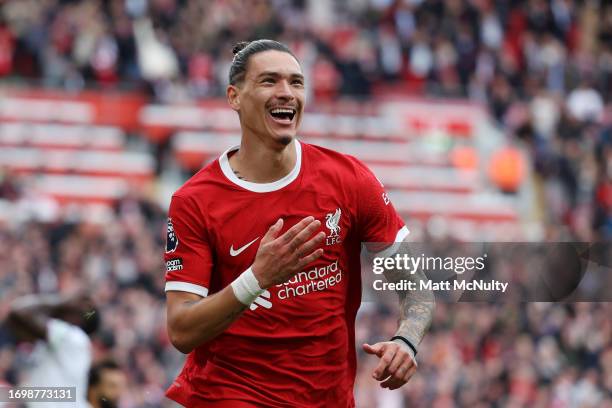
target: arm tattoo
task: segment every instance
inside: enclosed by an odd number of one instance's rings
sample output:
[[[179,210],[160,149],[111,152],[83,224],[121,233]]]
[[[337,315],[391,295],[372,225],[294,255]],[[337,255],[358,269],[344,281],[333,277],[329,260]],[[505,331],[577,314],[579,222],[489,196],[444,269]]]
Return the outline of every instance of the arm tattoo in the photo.
[[[407,339],[417,348],[426,333],[431,323],[435,306],[435,300],[432,290],[415,290],[397,291],[399,297],[400,309],[399,327],[395,335],[403,336]],[[407,270],[398,269],[385,271],[384,276],[390,282],[398,282],[404,280],[409,280],[415,282],[418,288],[419,282],[427,279],[423,270],[418,270],[413,274]],[[401,247],[404,248],[408,246],[404,242]]]
[[[245,311],[248,306],[244,304],[244,306],[237,310],[233,311],[229,314],[228,314],[224,320],[224,324],[232,323],[233,321],[237,319],[239,315],[240,315]]]

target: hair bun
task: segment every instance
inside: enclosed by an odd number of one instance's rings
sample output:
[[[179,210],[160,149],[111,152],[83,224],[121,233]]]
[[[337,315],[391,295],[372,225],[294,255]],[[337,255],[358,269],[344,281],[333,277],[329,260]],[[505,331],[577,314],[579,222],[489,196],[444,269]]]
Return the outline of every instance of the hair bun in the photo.
[[[248,41],[241,41],[234,45],[233,49],[232,50],[233,55],[235,55],[237,54],[246,47],[249,43]]]

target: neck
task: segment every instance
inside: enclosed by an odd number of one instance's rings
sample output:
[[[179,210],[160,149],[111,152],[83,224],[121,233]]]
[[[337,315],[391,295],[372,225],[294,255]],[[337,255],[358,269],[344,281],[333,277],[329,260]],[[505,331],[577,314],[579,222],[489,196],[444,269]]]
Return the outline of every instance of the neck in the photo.
[[[297,158],[295,148],[295,139],[285,146],[274,148],[267,146],[263,143],[250,143],[248,138],[243,137],[241,142],[240,149],[228,159],[232,170],[245,180],[255,183],[268,183],[276,181],[284,177],[291,172],[295,165]]]

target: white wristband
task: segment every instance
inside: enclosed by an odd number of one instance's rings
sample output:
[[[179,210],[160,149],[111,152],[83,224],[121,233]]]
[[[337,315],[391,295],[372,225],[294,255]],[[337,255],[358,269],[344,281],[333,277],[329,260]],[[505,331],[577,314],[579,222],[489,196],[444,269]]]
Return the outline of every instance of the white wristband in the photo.
[[[242,303],[248,306],[266,290],[260,287],[258,282],[252,271],[251,267],[250,267],[242,273],[239,277],[234,280],[231,284],[233,291],[237,299]]]

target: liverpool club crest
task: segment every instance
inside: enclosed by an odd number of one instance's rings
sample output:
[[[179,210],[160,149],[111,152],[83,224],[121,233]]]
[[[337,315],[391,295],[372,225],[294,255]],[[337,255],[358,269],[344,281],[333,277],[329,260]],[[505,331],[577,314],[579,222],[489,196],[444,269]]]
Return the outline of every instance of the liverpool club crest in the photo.
[[[340,228],[341,209],[337,208],[334,213],[330,213],[326,214],[326,225],[330,232],[326,239],[326,245],[332,245],[341,242],[340,235],[341,226]]]

